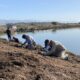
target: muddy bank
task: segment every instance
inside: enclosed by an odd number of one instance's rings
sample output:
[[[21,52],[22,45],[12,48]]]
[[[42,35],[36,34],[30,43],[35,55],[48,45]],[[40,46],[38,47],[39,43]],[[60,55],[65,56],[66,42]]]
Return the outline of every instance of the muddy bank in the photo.
[[[0,79],[3,80],[80,80],[80,57],[73,54],[69,52],[67,52],[69,55],[69,60],[67,61],[63,60],[59,58],[52,57],[46,56],[42,56],[44,55],[39,54],[39,49],[33,50],[31,50],[25,49],[19,46],[19,44],[12,42],[10,42],[10,43],[5,40],[0,40]]]

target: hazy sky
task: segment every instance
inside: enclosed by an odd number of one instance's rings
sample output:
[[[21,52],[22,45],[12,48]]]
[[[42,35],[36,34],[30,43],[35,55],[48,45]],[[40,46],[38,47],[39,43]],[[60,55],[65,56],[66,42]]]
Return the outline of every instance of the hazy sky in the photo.
[[[80,21],[80,0],[0,0],[0,19],[16,20],[31,20],[46,21],[72,21],[70,22]]]

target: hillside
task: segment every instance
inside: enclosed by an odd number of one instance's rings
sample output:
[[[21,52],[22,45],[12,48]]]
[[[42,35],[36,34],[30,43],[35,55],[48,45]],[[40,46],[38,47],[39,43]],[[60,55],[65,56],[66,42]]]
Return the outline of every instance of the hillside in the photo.
[[[44,55],[39,54],[39,50],[38,49],[34,50],[30,50],[19,47],[18,44],[14,43],[15,42],[10,42],[10,43],[4,40],[0,40],[0,80],[80,80],[80,57],[73,54],[69,52],[67,52],[69,55],[69,59],[68,61],[60,59],[60,58],[51,57],[47,56],[42,56]]]

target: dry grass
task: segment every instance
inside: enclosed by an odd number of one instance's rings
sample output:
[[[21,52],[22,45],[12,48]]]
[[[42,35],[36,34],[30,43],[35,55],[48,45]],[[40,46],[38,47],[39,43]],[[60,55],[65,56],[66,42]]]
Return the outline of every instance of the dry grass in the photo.
[[[68,52],[69,54],[69,59],[68,61],[62,60],[59,58],[45,56],[41,55],[37,52],[39,52],[38,48],[37,50],[30,50],[19,47],[18,48],[18,44],[11,42],[10,43],[2,40],[1,42],[0,40],[0,79],[5,80],[80,80],[80,57],[78,57],[74,55],[73,54]]]

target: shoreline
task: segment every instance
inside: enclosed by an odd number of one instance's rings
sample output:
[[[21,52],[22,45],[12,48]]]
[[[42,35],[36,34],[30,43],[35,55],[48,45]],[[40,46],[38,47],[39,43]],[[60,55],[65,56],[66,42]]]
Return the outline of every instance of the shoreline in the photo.
[[[51,23],[16,23],[12,25],[16,25],[17,29],[17,32],[32,32],[40,30],[44,30],[53,29],[54,31],[60,29],[74,28],[80,28],[80,24],[78,23],[71,23],[73,24],[69,23],[71,24],[67,23],[66,24],[62,23],[58,23],[55,22]],[[0,33],[4,33],[6,29],[6,25],[4,26],[0,26]]]
[[[54,31],[59,29],[63,29],[76,28],[80,28],[80,24],[75,25],[77,24],[73,25],[75,24],[55,24],[57,25],[53,24],[48,24],[44,25],[46,24],[41,25],[39,24],[40,25],[36,24],[32,24],[34,25],[31,24],[27,26],[23,26],[19,27],[21,25],[16,25],[18,26],[17,32],[32,32],[40,30],[46,30],[53,29]]]

